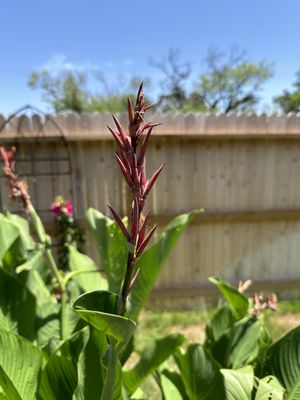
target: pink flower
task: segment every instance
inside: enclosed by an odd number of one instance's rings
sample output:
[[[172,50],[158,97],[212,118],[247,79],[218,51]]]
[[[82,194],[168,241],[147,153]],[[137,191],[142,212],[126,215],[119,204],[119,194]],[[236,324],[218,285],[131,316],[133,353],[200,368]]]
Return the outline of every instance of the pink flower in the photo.
[[[57,196],[52,204],[51,203],[50,209],[54,216],[72,216],[73,214],[73,206],[70,201],[69,201],[65,199],[61,196]]]

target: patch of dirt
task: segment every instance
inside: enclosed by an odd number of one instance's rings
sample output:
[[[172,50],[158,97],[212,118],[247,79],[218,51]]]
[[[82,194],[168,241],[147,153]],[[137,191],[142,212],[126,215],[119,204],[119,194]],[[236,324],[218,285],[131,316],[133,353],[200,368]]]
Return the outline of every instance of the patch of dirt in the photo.
[[[281,327],[284,327],[286,331],[290,330],[294,328],[299,325],[300,325],[300,315],[296,314],[289,314],[288,312],[288,314],[276,316],[276,324]]]

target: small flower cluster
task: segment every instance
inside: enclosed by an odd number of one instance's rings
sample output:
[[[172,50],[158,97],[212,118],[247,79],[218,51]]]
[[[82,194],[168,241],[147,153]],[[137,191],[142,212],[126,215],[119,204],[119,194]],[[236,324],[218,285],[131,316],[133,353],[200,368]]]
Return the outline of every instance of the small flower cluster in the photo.
[[[50,207],[52,214],[56,217],[60,216],[63,217],[73,216],[73,206],[70,201],[69,201],[65,199],[61,196],[57,196],[54,200]]]
[[[144,115],[146,111],[153,107],[153,104],[146,106],[141,84],[137,95],[135,107],[133,108],[129,98],[128,101],[128,111],[129,125],[127,134],[117,118],[113,117],[117,129],[108,128],[119,146],[116,154],[116,158],[122,173],[132,193],[132,203],[130,219],[130,230],[125,226],[122,219],[112,206],[108,205],[113,216],[126,238],[128,243],[129,250],[125,277],[119,298],[120,302],[120,312],[124,313],[126,298],[136,279],[139,271],[134,268],[135,260],[140,256],[152,237],[157,226],[155,226],[146,234],[147,223],[149,216],[149,212],[142,214],[146,199],[150,191],[158,177],[164,165],[162,165],[147,181],[146,174],[146,152],[150,136],[154,127],[160,125],[144,121]]]
[[[72,203],[61,196],[57,196],[52,203],[50,208],[55,219],[56,227],[57,246],[58,260],[58,264],[60,269],[67,271],[69,267],[69,244],[75,247],[80,251],[85,241],[83,234],[77,221],[74,216],[73,207]]]
[[[31,211],[32,205],[27,185],[25,181],[19,179],[18,175],[15,169],[15,162],[14,158],[16,151],[16,147],[11,147],[10,151],[8,151],[3,147],[1,145],[0,150],[4,163],[3,171],[7,178],[10,191],[11,198],[18,200],[28,215]]]
[[[253,318],[258,318],[261,313],[266,310],[268,309],[272,311],[276,311],[277,309],[277,304],[278,300],[276,294],[272,293],[266,296],[258,295],[260,294],[254,293],[252,301],[253,301],[252,314]]]

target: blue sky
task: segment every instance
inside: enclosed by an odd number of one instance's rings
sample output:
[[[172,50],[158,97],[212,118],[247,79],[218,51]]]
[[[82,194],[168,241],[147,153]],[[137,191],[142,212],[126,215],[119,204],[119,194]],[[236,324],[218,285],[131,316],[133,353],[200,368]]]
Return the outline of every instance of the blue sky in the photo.
[[[135,74],[153,76],[154,81],[159,80],[159,73],[148,64],[149,57],[157,60],[166,55],[170,47],[181,49],[181,59],[193,62],[193,69],[200,72],[203,67],[203,60],[209,47],[214,46],[226,51],[232,46],[237,46],[246,51],[248,59],[254,62],[264,59],[274,64],[274,76],[264,87],[262,94],[262,104],[270,103],[273,96],[290,87],[300,66],[300,0],[283,1],[275,0],[212,0],[208,1],[194,0],[151,0],[147,1],[127,0],[98,1],[94,0],[34,0],[20,1],[9,0],[1,3],[0,46],[1,51],[0,74],[0,113],[10,113],[22,105],[30,103],[46,110],[47,106],[42,102],[40,93],[33,91],[26,86],[31,70],[47,67],[53,70],[65,67],[79,69],[99,69],[113,82],[116,76],[121,74],[125,77]]]

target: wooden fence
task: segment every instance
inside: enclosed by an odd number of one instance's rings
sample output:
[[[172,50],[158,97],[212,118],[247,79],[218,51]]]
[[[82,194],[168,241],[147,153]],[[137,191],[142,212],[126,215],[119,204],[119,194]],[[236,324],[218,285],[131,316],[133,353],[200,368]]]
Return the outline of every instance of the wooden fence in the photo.
[[[204,208],[204,213],[197,217],[180,240],[161,275],[158,285],[152,296],[152,302],[158,305],[181,304],[196,307],[203,298],[215,293],[207,278],[211,275],[218,275],[235,283],[241,279],[252,278],[256,289],[276,290],[283,295],[300,293],[300,116],[262,115],[240,115],[186,114],[163,115],[155,114],[150,120],[163,122],[153,135],[147,161],[148,175],[165,161],[166,165],[151,195],[148,205],[153,211],[152,221],[159,223],[160,232],[169,220],[177,215],[197,208]],[[64,132],[69,146],[73,167],[72,177],[78,218],[83,220],[85,210],[89,207],[94,207],[107,214],[107,201],[125,215],[128,207],[127,189],[114,159],[115,144],[105,126],[112,123],[110,115],[65,114],[54,117]],[[20,153],[26,154],[35,138],[40,121],[38,116],[29,117],[23,116],[15,120],[15,125],[22,134],[18,139]],[[51,148],[57,156],[64,151],[64,144],[50,126],[45,133],[45,139],[35,145],[36,151],[43,157]],[[58,175],[51,178],[58,193],[69,197],[68,176]],[[40,192],[46,208],[52,200],[48,195],[49,181],[40,179]],[[1,133],[2,142],[11,142],[16,130],[8,128]],[[96,257],[95,248],[89,240],[87,251]],[[6,196],[2,181],[1,191],[4,202]],[[125,115],[119,115],[120,120],[124,122]]]

